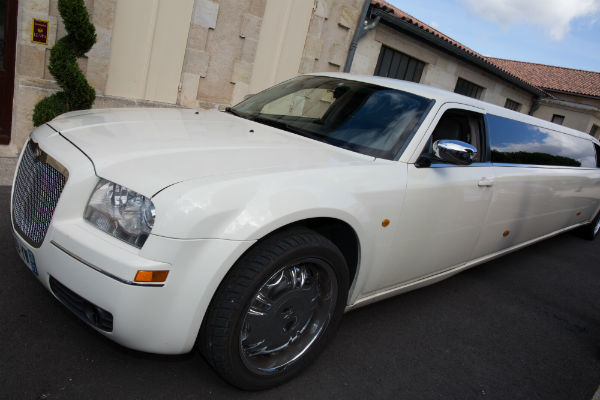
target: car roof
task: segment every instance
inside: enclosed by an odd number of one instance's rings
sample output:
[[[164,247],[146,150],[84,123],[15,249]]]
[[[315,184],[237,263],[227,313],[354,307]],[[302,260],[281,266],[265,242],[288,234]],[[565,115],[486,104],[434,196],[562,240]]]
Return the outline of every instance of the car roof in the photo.
[[[451,102],[469,105],[481,109],[483,112],[515,120],[559,132],[579,137],[593,142],[600,145],[600,142],[589,134],[528,115],[466,96],[438,88],[422,84],[391,78],[375,76],[344,73],[312,73],[311,76],[324,76],[342,79],[357,81],[409,92],[425,98],[432,99],[441,104]]]

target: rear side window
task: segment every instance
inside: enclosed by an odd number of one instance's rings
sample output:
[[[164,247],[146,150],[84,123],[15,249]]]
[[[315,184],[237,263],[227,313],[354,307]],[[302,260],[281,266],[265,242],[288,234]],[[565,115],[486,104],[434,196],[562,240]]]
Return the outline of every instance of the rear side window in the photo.
[[[592,142],[578,137],[506,118],[488,114],[487,118],[492,162],[499,163],[581,167],[594,168],[597,164],[596,156]]]
[[[596,154],[596,165],[599,169],[600,167],[600,146],[595,144],[594,143]]]

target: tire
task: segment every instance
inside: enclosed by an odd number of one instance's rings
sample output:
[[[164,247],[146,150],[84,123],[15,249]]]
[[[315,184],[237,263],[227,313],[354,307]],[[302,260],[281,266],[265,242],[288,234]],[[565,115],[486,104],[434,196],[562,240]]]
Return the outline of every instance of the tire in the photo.
[[[587,240],[593,240],[599,235],[600,231],[600,210],[595,218],[588,224],[580,228],[579,229],[579,233],[581,237]]]
[[[200,334],[199,346],[206,359],[225,380],[242,389],[249,390],[267,389],[288,380],[300,372],[314,360],[337,329],[346,304],[349,280],[345,259],[339,249],[330,241],[316,232],[302,228],[294,228],[277,233],[259,242],[238,261],[224,279],[215,294],[207,311]]]

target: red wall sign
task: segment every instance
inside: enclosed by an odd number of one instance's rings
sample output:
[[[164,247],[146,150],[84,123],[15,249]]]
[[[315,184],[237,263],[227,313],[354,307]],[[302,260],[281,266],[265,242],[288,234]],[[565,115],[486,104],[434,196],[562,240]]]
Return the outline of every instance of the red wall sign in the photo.
[[[32,42],[37,43],[44,44],[48,44],[48,34],[49,22],[44,20],[33,18],[32,35]]]

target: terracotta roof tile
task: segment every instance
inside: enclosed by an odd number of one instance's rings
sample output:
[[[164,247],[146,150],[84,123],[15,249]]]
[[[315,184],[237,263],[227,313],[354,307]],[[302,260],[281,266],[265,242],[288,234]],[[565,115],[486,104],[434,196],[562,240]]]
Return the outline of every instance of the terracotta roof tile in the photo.
[[[600,72],[595,72],[526,62],[502,59],[489,57],[488,60],[493,63],[512,74],[536,86],[550,91],[554,90],[564,92],[600,97]]]
[[[600,73],[524,62],[507,60],[484,56],[435,29],[394,6],[383,0],[371,0],[371,4],[417,27],[473,56],[478,58],[523,82],[541,89],[553,90],[593,96],[600,96]]]

